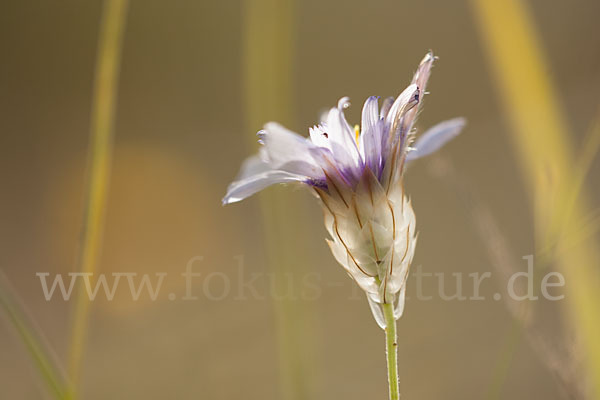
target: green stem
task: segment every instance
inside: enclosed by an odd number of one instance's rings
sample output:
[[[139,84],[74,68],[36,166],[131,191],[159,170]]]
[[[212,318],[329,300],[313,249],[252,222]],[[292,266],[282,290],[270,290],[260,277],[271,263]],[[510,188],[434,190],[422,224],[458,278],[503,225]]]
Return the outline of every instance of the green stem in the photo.
[[[398,364],[397,359],[397,345],[396,322],[394,317],[393,306],[392,304],[382,304],[384,316],[386,323],[385,333],[386,335],[386,347],[387,365],[390,400],[399,400]]]

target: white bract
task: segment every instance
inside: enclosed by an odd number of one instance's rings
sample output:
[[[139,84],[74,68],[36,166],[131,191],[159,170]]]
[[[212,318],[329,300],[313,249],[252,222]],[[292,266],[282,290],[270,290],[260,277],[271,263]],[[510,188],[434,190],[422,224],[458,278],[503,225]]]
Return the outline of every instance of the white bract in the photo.
[[[299,182],[310,188],[321,201],[325,216],[325,225],[331,237],[327,241],[336,260],[366,293],[372,311],[379,325],[384,329],[386,324],[382,312],[382,304],[391,303],[394,307],[394,318],[399,318],[403,311],[406,282],[416,243],[416,228],[415,215],[403,187],[403,176],[408,162],[434,152],[459,133],[466,122],[461,117],[443,122],[430,129],[412,144],[415,135],[414,125],[434,59],[429,52],[421,62],[411,84],[396,98],[386,98],[380,108],[377,97],[367,98],[362,111],[362,125],[353,129],[346,120],[343,111],[349,104],[347,98],[343,98],[325,116],[320,124],[309,129],[309,139],[301,136],[274,122],[267,123],[259,134],[259,141],[262,145],[259,155],[250,158],[243,164],[239,177],[229,186],[223,204],[239,201],[273,184]]]

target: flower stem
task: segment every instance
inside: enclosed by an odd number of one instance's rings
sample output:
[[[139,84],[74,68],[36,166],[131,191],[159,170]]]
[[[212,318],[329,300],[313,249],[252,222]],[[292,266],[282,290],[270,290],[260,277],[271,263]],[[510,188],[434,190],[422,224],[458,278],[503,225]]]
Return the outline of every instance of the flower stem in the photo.
[[[387,365],[390,400],[399,400],[399,395],[398,366],[397,359],[397,345],[396,322],[395,317],[394,319],[393,305],[389,303],[382,305],[384,316],[386,323],[385,333],[386,335],[386,347]]]

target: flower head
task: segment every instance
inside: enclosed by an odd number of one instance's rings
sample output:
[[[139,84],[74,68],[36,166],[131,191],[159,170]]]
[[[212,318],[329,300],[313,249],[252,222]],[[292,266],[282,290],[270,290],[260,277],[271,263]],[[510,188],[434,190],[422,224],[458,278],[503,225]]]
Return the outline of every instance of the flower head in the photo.
[[[434,152],[459,133],[465,123],[462,117],[440,123],[426,132],[412,145],[415,135],[414,126],[434,59],[433,53],[428,53],[421,62],[410,85],[395,99],[387,97],[379,108],[378,97],[369,97],[363,105],[361,127],[352,128],[345,119],[344,110],[350,104],[345,96],[325,116],[320,124],[310,128],[308,138],[299,135],[274,122],[267,123],[258,134],[261,145],[260,154],[246,160],[237,179],[229,186],[223,204],[239,201],[273,184],[299,182],[312,189],[323,205],[326,227],[331,237],[328,243],[335,258],[366,293],[374,315],[380,326],[386,327],[380,305],[390,303],[394,305],[395,318],[399,318],[403,311],[405,286],[416,243],[415,216],[410,203],[404,192],[403,176],[408,162]]]

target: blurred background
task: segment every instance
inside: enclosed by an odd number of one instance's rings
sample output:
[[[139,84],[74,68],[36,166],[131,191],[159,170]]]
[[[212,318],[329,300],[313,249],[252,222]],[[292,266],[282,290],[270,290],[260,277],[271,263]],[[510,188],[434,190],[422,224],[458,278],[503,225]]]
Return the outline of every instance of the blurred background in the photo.
[[[351,124],[359,123],[362,103],[369,95],[394,96],[405,88],[423,55],[431,48],[438,57],[418,126],[422,129],[457,115],[468,118],[467,129],[436,156],[411,165],[406,184],[416,212],[420,234],[412,272],[445,273],[447,294],[454,291],[450,273],[492,272],[492,278],[481,286],[485,301],[444,301],[438,294],[438,279],[423,280],[423,291],[433,299],[417,301],[415,279],[410,278],[405,313],[398,323],[401,394],[406,399],[448,399],[592,398],[597,371],[585,338],[577,340],[571,332],[582,332],[568,294],[563,302],[538,301],[528,312],[536,323],[524,323],[506,302],[492,299],[504,283],[497,256],[525,271],[523,256],[539,254],[539,192],[533,193],[518,126],[541,126],[532,134],[543,148],[547,111],[559,111],[567,129],[561,129],[562,140],[574,149],[571,158],[578,161],[600,115],[600,37],[598,26],[599,1],[511,1],[524,20],[510,18],[511,11],[494,13],[492,1],[277,1],[273,0],[171,1],[131,1],[124,15],[111,157],[101,245],[94,272],[147,274],[156,283],[156,273],[167,273],[155,301],[145,294],[133,301],[124,281],[111,302],[101,295],[91,304],[79,371],[78,397],[86,399],[230,399],[387,398],[383,332],[376,326],[365,300],[328,251],[320,207],[307,191],[278,186],[237,205],[221,207],[221,199],[244,158],[256,151],[255,132],[271,118],[304,135],[323,109],[335,105],[341,96],[350,96],[353,105],[346,114]],[[38,274],[78,272],[89,180],[88,156],[95,94],[94,83],[105,3],[98,1],[5,1],[0,4],[0,228],[2,289],[41,342],[59,376],[68,382],[74,300],[45,299]],[[53,398],[13,320],[5,315],[0,321],[0,398],[7,399]],[[554,108],[536,108],[535,84],[514,97],[515,112],[503,87],[521,78],[519,65],[538,76],[527,59],[539,57]],[[578,241],[594,248],[599,196],[600,163],[592,156],[582,185],[585,189],[584,235]],[[523,21],[539,53],[531,53],[513,36]],[[196,276],[191,282],[195,300],[185,300],[186,282],[182,275],[191,259]],[[536,342],[550,343],[558,359],[546,360]],[[547,271],[561,271],[564,262],[547,256]],[[582,318],[597,313],[597,304],[589,303]],[[491,223],[501,237],[484,237]],[[593,260],[584,271],[598,271]],[[482,214],[494,220],[480,225]],[[596,285],[597,274],[584,280]]]

